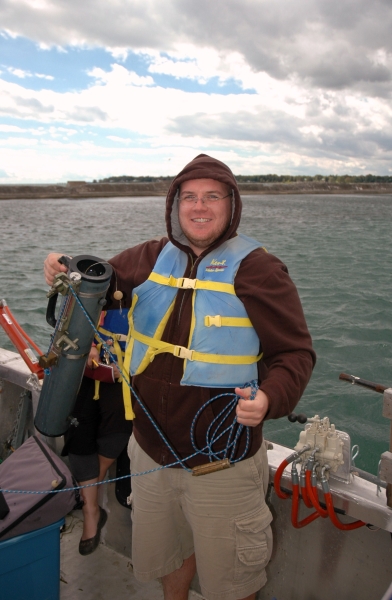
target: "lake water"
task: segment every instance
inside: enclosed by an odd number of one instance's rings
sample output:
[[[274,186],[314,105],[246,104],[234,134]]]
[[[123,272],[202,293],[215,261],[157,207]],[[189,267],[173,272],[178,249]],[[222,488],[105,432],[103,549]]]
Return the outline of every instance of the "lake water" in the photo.
[[[329,416],[336,428],[349,432],[352,444],[359,444],[360,453],[356,461],[357,466],[375,474],[381,452],[388,450],[390,424],[382,415],[382,395],[338,380],[339,374],[345,372],[392,387],[392,313],[391,266],[392,196],[308,195],[245,196],[241,232],[255,238],[285,262],[298,289],[318,357],[318,361],[310,383],[297,408],[309,416]],[[0,297],[5,298],[10,308],[26,331],[45,352],[48,348],[51,330],[45,321],[47,287],[42,275],[42,263],[48,251],[59,251],[74,255],[87,253],[107,259],[128,247],[154,237],[165,235],[164,216],[164,199],[143,197],[77,200],[17,200],[0,202]],[[268,439],[290,446],[297,442],[300,425],[281,419],[265,425],[265,435]],[[0,347],[14,348],[0,327]]]

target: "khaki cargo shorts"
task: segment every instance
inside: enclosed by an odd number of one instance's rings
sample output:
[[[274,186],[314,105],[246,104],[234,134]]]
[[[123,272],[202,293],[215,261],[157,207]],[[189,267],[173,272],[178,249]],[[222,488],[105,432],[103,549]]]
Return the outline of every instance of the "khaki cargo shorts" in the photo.
[[[239,463],[229,469],[197,477],[181,468],[168,468],[132,478],[132,555],[135,577],[141,581],[147,581],[164,576],[181,567],[183,561],[195,552],[197,568],[202,594],[209,600],[237,600],[259,590],[266,582],[265,568],[270,559],[272,550],[271,513],[265,502],[265,494],[268,482],[268,463],[264,443],[256,455]],[[144,472],[158,467],[131,436],[128,448],[132,473]]]

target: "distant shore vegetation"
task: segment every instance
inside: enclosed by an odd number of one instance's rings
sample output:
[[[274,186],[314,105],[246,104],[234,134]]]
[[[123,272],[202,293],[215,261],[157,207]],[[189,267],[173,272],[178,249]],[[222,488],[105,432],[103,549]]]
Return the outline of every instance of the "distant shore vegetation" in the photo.
[[[316,175],[312,176],[306,175],[285,175],[268,174],[264,175],[235,175],[236,178],[239,183],[281,183],[304,182],[321,182],[342,184],[347,183],[392,183],[392,176],[382,176],[370,174],[364,175]],[[97,180],[93,180],[93,183],[146,183],[162,181],[171,181],[174,176],[164,176],[160,177],[146,176],[130,176],[124,175],[122,176],[115,176]]]

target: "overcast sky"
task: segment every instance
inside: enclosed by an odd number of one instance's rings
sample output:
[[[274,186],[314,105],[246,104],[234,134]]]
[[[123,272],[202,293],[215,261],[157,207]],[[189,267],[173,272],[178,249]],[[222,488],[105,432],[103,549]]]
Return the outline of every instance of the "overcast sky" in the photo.
[[[98,179],[112,175],[174,175],[197,154],[203,151],[228,163],[235,174],[392,174],[392,0],[129,0],[0,0],[0,183],[51,182]]]

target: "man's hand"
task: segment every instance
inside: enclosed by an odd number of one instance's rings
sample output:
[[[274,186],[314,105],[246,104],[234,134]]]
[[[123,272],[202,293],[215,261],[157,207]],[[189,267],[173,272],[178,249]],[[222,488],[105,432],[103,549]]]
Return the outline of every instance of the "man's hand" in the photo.
[[[254,400],[250,400],[251,394],[251,386],[243,389],[239,388],[235,388],[235,392],[240,398],[236,408],[237,422],[246,426],[254,427],[260,424],[263,420],[269,408],[269,400],[267,395],[262,390],[258,389]]]
[[[47,257],[44,262],[44,271],[45,279],[48,285],[52,286],[54,279],[55,275],[61,272],[67,272],[68,270],[66,266],[58,262],[59,258],[65,254],[62,253],[50,253]]]

